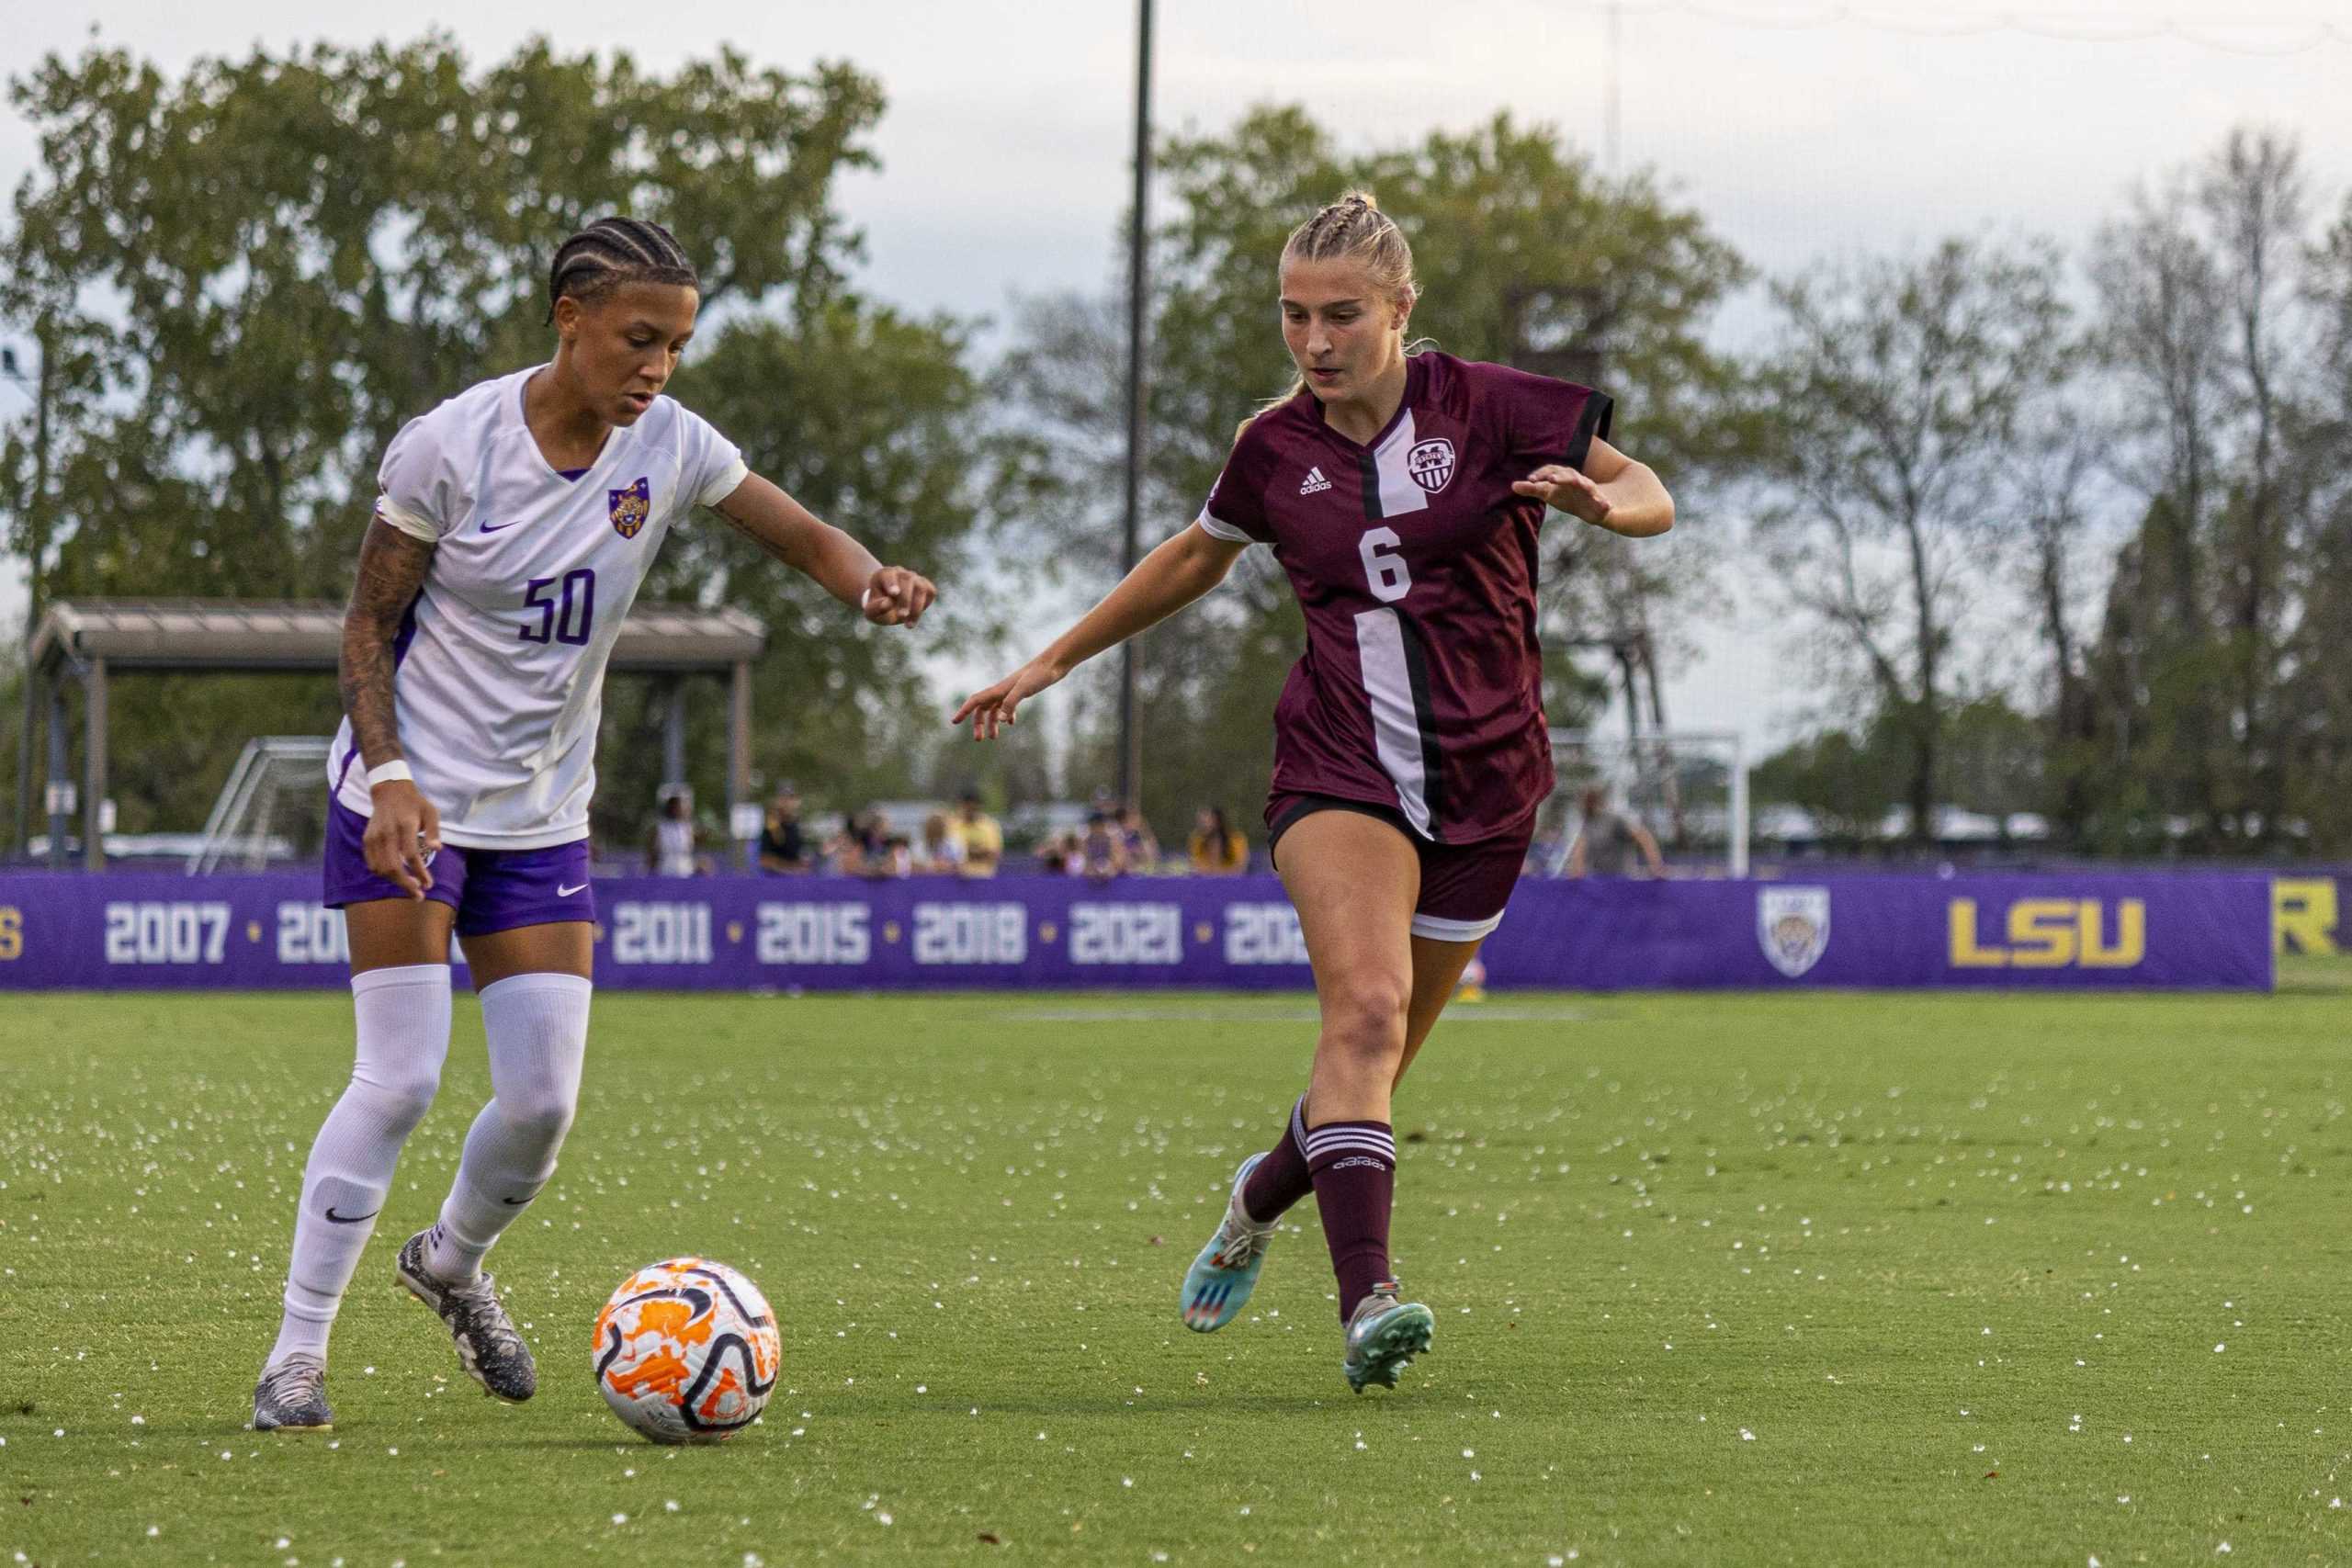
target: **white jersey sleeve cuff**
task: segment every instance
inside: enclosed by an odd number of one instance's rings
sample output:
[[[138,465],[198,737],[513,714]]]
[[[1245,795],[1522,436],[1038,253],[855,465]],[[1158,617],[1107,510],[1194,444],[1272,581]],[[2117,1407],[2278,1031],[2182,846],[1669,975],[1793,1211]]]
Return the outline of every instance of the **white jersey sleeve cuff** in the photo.
[[[398,504],[388,496],[379,495],[375,510],[376,516],[399,531],[430,544],[438,543],[440,533],[428,519]]]
[[[1244,545],[1255,544],[1255,540],[1244,531],[1218,519],[1204,509],[1194,521],[1204,531],[1219,539],[1228,542]]]
[[[739,488],[750,475],[748,466],[739,456],[722,473],[707,484],[697,498],[697,505],[714,507]]]

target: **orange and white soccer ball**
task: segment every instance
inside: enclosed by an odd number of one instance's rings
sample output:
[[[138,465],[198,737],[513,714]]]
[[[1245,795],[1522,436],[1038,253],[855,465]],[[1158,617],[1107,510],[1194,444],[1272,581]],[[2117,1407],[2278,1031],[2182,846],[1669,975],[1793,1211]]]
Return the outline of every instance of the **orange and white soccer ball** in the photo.
[[[778,1377],[782,1345],[775,1315],[759,1290],[740,1272],[705,1258],[680,1258],[652,1264],[631,1274],[613,1294],[596,1318],[594,1365],[599,1388],[616,1416],[645,1438],[664,1444],[721,1441],[752,1424],[765,1405]]]

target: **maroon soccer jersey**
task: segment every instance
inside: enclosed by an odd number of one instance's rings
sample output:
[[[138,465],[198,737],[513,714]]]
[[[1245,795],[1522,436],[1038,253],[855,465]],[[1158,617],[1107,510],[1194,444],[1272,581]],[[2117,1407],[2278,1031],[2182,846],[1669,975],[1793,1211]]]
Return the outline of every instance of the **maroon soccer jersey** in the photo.
[[[1272,544],[1305,612],[1308,647],[1289,675],[1276,710],[1273,790],[1389,805],[1435,842],[1468,843],[1521,828],[1551,791],[1554,777],[1541,696],[1541,655],[1536,637],[1537,537],[1545,504],[1514,494],[1510,485],[1547,462],[1582,468],[1593,439],[1608,433],[1611,400],[1589,388],[1432,352],[1409,358],[1404,399],[1392,421],[1368,446],[1350,440],[1327,425],[1320,402],[1307,390],[1256,418],[1238,441],[1198,522],[1218,538]]]

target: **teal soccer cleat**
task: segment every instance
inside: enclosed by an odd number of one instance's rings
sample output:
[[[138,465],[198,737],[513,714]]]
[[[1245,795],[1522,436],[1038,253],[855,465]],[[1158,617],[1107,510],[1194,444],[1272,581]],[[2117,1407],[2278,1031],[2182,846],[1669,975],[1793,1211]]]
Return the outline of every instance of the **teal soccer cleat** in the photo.
[[[1394,1389],[1414,1356],[1428,1350],[1433,1336],[1434,1317],[1426,1304],[1398,1303],[1396,1281],[1385,1281],[1359,1303],[1347,1325],[1343,1371],[1352,1390],[1359,1394],[1372,1382]]]
[[[1182,1315],[1186,1327],[1200,1333],[1213,1332],[1233,1320],[1249,1300],[1279,1222],[1260,1224],[1250,1219],[1242,1206],[1241,1193],[1249,1175],[1264,1155],[1257,1154],[1243,1161],[1234,1177],[1227,1209],[1218,1227],[1188,1270],[1182,1289]]]

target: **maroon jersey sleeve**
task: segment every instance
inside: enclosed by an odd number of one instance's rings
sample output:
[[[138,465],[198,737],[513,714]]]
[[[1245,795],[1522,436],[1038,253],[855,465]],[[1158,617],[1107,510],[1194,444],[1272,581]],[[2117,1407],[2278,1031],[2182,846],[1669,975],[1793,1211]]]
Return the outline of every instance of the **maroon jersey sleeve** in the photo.
[[[1211,536],[1237,544],[1272,543],[1275,537],[1264,506],[1265,488],[1273,455],[1262,418],[1251,422],[1237,441],[1196,522]]]
[[[1483,367],[1490,373],[1487,394],[1495,402],[1510,456],[1532,466],[1557,462],[1582,471],[1593,440],[1609,435],[1613,407],[1609,396],[1586,387],[1503,367]]]

